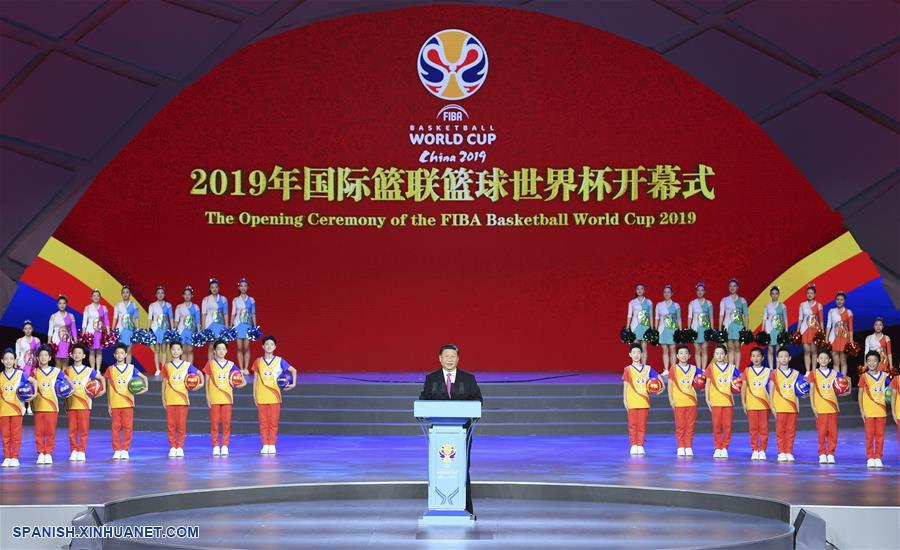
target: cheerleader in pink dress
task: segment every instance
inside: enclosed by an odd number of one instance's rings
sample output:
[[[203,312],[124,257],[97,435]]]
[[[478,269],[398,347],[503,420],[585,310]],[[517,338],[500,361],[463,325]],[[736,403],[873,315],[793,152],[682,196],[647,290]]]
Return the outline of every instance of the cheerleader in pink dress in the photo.
[[[851,310],[845,307],[846,296],[844,292],[838,292],[835,299],[836,307],[829,310],[826,331],[828,335],[828,340],[832,347],[832,355],[835,366],[842,374],[847,375],[847,359],[846,346],[853,340],[853,314]]]
[[[37,363],[37,352],[41,344],[40,339],[33,335],[33,325],[29,319],[23,322],[23,337],[16,340],[15,351],[17,368],[23,371],[23,375],[25,379],[29,378],[34,367]],[[30,402],[24,402],[25,414],[29,415],[33,414],[30,408]]]
[[[798,316],[798,331],[801,335],[801,338],[804,350],[804,358],[805,374],[808,374],[815,367],[817,359],[817,347],[815,344],[815,336],[820,331],[824,325],[822,305],[815,300],[816,292],[816,288],[814,284],[810,284],[807,288],[807,300],[800,304]]]
[[[74,316],[67,311],[67,297],[63,295],[59,295],[57,302],[58,311],[51,315],[49,323],[48,334],[48,341],[56,346],[57,350],[54,358],[56,367],[61,370],[65,368],[68,364],[70,345],[77,340],[78,334]]]
[[[99,290],[93,289],[91,295],[91,302],[85,309],[83,315],[82,330],[82,334],[86,334],[91,335],[91,339],[89,355],[89,365],[94,371],[99,371],[102,361],[102,342],[104,332],[109,332],[110,328],[110,322],[107,308],[100,303],[101,295]]]

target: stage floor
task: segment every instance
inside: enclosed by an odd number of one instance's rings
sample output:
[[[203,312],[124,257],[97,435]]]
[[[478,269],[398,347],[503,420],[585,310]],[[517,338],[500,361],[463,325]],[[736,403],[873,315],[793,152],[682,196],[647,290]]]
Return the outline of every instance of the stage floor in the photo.
[[[795,448],[796,464],[776,463],[773,433],[767,463],[751,462],[747,433],[734,433],[729,461],[712,460],[711,435],[701,434],[695,438],[695,459],[676,459],[674,435],[650,435],[646,445],[648,456],[629,458],[627,437],[614,435],[577,437],[476,437],[473,447],[472,481],[517,481],[604,484],[681,489],[738,494],[775,499],[795,505],[900,506],[900,473],[896,427],[891,423],[886,440],[885,470],[866,469],[862,429],[841,429],[835,465],[819,466],[817,461],[815,432],[798,432]],[[232,436],[229,458],[212,458],[209,435],[188,435],[183,459],[167,459],[168,445],[165,434],[156,432],[135,432],[130,461],[113,461],[108,430],[97,430],[91,434],[86,463],[70,463],[66,431],[58,430],[54,465],[36,466],[32,428],[27,427],[23,436],[22,466],[18,469],[0,468],[3,505],[101,504],[117,499],[164,492],[279,484],[378,481],[424,481],[426,469],[425,437],[397,436],[279,436],[277,456],[259,455],[259,437],[251,435]]]

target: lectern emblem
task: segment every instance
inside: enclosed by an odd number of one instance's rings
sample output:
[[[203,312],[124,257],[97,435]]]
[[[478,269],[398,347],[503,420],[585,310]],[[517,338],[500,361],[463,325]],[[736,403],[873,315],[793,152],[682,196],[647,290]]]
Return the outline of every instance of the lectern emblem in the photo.
[[[454,446],[449,444],[445,444],[440,447],[439,452],[439,456],[442,462],[449,463],[453,461],[456,457],[456,450]]]

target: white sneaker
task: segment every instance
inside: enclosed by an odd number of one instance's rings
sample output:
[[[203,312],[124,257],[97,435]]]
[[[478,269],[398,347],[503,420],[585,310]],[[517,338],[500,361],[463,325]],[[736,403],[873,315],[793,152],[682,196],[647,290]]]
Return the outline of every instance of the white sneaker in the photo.
[[[75,451],[73,450],[70,455],[69,460],[70,461],[77,461],[78,459],[78,451]]]
[[[692,448],[685,448],[685,456],[688,457],[693,457],[694,455]]]
[[[828,464],[835,464],[835,458],[833,454],[829,454],[828,456],[827,454],[827,460]]]
[[[639,445],[638,448],[638,454],[641,455],[645,455],[646,453],[644,447],[641,445]]]
[[[20,465],[19,460],[16,458],[12,459],[11,460],[11,464],[10,462],[9,467],[19,467]]]
[[[129,460],[130,457],[129,454],[128,450],[122,450],[121,452],[120,459],[123,460]]]
[[[276,449],[275,445],[269,445],[269,454],[271,455],[275,455],[276,453]]]
[[[117,460],[121,459],[121,452],[120,450],[116,450],[112,458],[114,459],[112,460]]]
[[[714,459],[716,458],[720,458],[721,456],[721,450],[719,449],[715,449],[713,457]]]
[[[827,464],[827,455],[823,454],[820,454],[819,457],[819,464]]]
[[[176,457],[181,458],[185,457],[183,448],[179,448],[181,447],[177,448],[176,449]]]
[[[79,451],[77,460],[82,461],[86,461],[86,456],[84,451]]]
[[[777,462],[785,462],[787,461],[787,457],[785,453],[779,453],[777,457]]]
[[[866,464],[867,468],[875,468],[875,459],[871,458],[868,458]]]
[[[630,455],[636,455],[638,454],[637,449],[637,445],[632,445],[630,448]]]
[[[220,450],[221,456],[228,456],[229,453],[228,448],[228,447],[223,445]]]
[[[679,447],[678,449],[677,447],[677,451],[676,455],[680,457],[686,456],[685,455],[685,451],[683,447]]]
[[[53,463],[52,455],[48,454],[45,454],[44,463],[46,465],[54,464]]]
[[[26,415],[33,415],[33,412],[30,406],[26,410]]]
[[[874,461],[875,468],[883,468],[884,466],[882,459],[878,458],[877,457]]]
[[[269,452],[269,446],[267,445],[263,445],[260,451],[260,454],[268,454]]]
[[[795,462],[795,458],[792,453],[787,453],[786,456],[788,462]]]
[[[757,460],[759,459],[759,455],[758,451],[753,451],[752,453],[751,460]]]
[[[37,456],[36,464],[44,464],[45,459],[45,455],[43,453],[39,453],[38,458]]]
[[[720,458],[726,459],[729,457],[728,452],[728,450],[723,448],[722,450],[721,448]]]
[[[758,460],[764,461],[768,459],[767,458],[765,451],[761,450],[759,451],[758,452]]]
[[[214,446],[212,453],[213,456],[220,456],[221,453],[220,448],[219,446]]]
[[[169,458],[174,458],[177,456],[177,452],[175,447],[171,447],[169,452],[168,455]]]
[[[0,467],[9,467],[11,462],[11,459],[7,458],[3,460],[2,465],[0,465]]]

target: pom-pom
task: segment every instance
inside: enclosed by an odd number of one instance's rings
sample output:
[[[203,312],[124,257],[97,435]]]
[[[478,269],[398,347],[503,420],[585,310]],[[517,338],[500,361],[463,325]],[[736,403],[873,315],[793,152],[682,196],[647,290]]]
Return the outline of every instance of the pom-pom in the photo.
[[[78,339],[78,343],[84,345],[87,349],[91,349],[93,345],[93,333],[89,333],[86,331],[81,333]]]
[[[644,341],[650,344],[655,346],[659,344],[659,332],[655,329],[650,328],[646,330],[643,337]]]
[[[794,345],[798,345],[802,343],[802,334],[799,332],[793,332],[795,333],[791,333],[790,338],[792,344]]]
[[[104,331],[103,336],[101,340],[101,346],[105,349],[114,347],[118,341],[120,333],[119,329],[115,329],[111,331]]]
[[[717,333],[715,341],[719,343],[726,343],[728,339],[728,332],[725,328],[721,330],[717,331]]]
[[[260,326],[255,326],[248,329],[247,334],[249,340],[254,341],[258,340],[258,339],[262,338],[262,332]]]
[[[237,339],[237,329],[234,327],[229,327],[224,329],[223,329],[219,336],[218,340],[219,339],[225,342],[230,342]]]
[[[168,329],[164,331],[163,339],[163,343],[168,345],[176,343],[180,343],[181,340],[178,331],[174,329]]]
[[[755,337],[752,331],[748,329],[744,328],[739,331],[739,342],[742,344],[751,344],[755,342]]]
[[[697,340],[698,334],[696,330],[688,328],[682,331],[682,337],[683,343],[692,343]]]
[[[818,331],[815,336],[814,343],[818,351],[831,351],[831,345],[822,331]]]
[[[623,327],[620,332],[620,339],[623,343],[627,344],[631,344],[636,340],[636,336],[634,332],[628,327]]]
[[[755,342],[760,346],[764,347],[769,346],[771,342],[771,338],[770,334],[764,331],[760,331],[755,337]]]
[[[212,330],[207,328],[192,334],[191,339],[192,346],[197,347],[202,346],[214,340],[215,336]]]
[[[132,343],[141,344],[141,345],[150,346],[156,344],[157,342],[155,335],[153,332],[147,329],[138,329],[133,332],[132,339]]]
[[[51,349],[51,357],[56,357],[59,347],[58,343],[50,342],[46,343]]]
[[[792,334],[785,332],[781,332],[777,338],[777,344],[782,347],[785,347],[793,343]]]
[[[858,357],[862,351],[862,347],[858,341],[852,341],[847,344],[845,348],[845,352],[849,355],[854,357]]]
[[[683,343],[683,331],[680,329],[676,329],[673,334],[673,340],[676,344],[680,344]]]
[[[710,342],[718,342],[718,331],[710,328],[704,331],[704,337],[705,341]]]

